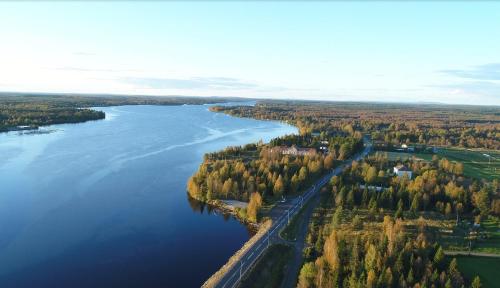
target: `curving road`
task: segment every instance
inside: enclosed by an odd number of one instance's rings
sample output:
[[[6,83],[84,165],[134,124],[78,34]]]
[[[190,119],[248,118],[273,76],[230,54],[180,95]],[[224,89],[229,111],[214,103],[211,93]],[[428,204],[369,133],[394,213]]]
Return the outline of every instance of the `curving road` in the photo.
[[[236,287],[248,271],[252,268],[256,261],[271,244],[280,242],[279,233],[306,202],[319,192],[320,188],[324,186],[332,177],[339,174],[347,167],[351,165],[352,160],[359,160],[367,155],[371,151],[372,145],[368,138],[364,137],[365,149],[360,153],[345,163],[334,169],[329,173],[322,177],[302,195],[288,200],[284,203],[279,203],[271,210],[271,216],[273,223],[266,236],[264,236],[251,247],[247,251],[241,258],[241,260],[234,264],[232,268],[226,273],[215,287],[228,288]]]

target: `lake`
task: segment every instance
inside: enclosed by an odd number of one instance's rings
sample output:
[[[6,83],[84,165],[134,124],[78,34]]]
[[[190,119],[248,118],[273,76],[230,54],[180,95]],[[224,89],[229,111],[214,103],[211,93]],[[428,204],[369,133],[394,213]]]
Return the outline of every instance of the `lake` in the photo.
[[[275,137],[298,132],[295,128],[284,123],[237,118],[208,111],[208,105],[185,105],[181,106],[123,106],[98,108],[106,113],[106,119],[78,124],[53,125],[40,129],[45,133],[25,134],[14,132],[0,134],[0,287],[198,287],[230,257],[251,236],[246,227],[233,218],[219,214],[188,198],[185,184],[201,162],[204,153],[221,149],[230,145],[240,145],[262,140],[266,142]]]

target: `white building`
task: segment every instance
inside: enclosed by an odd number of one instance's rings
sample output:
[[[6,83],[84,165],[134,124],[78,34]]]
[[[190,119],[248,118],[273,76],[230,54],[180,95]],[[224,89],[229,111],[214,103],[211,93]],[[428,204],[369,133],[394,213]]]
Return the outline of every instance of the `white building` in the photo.
[[[404,176],[406,174],[408,178],[408,179],[412,179],[412,172],[409,168],[404,165],[399,165],[394,167],[394,173],[400,177],[400,178]]]

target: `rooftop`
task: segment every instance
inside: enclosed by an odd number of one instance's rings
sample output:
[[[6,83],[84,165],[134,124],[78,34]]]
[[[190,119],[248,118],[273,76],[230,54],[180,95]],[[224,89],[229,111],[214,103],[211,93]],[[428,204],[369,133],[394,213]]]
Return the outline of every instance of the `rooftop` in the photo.
[[[404,165],[398,165],[393,168],[397,169],[399,171],[411,171],[409,168]]]

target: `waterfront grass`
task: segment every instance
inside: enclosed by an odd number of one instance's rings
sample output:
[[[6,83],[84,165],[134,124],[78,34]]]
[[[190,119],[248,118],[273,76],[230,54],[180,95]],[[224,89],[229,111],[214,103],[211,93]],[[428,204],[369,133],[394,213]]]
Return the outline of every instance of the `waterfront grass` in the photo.
[[[210,287],[215,287],[228,271],[237,263],[242,260],[243,255],[260,239],[265,235],[272,225],[272,221],[270,220],[264,222],[260,225],[259,229],[255,235],[251,238],[236,252],[230,257],[226,264],[225,264],[206,281],[201,287],[207,288]]]

